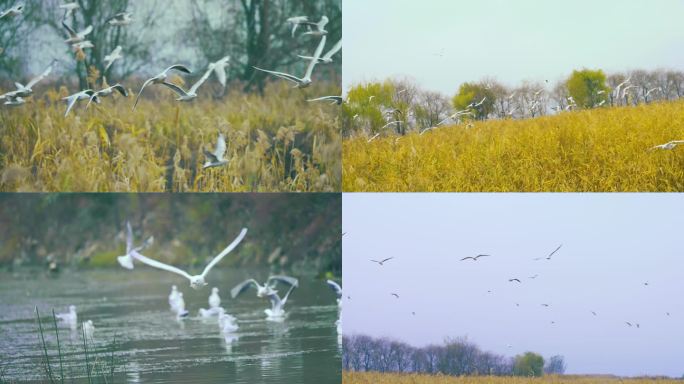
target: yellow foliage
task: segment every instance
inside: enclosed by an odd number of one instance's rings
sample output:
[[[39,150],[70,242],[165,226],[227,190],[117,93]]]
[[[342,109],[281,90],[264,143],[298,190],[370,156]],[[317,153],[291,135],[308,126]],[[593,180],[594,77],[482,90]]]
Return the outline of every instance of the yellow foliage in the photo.
[[[215,102],[208,93],[192,103],[178,103],[171,92],[159,88],[156,101],[154,89],[146,90],[135,112],[131,110],[135,94],[126,99],[118,96],[107,98],[85,110],[85,102],[76,105],[68,117],[64,118],[65,104],[59,99],[68,93],[66,89],[46,91],[43,96],[34,95],[24,107],[0,109],[0,191],[125,191],[130,192],[189,191],[225,192],[240,191],[339,191],[341,187],[341,137],[339,131],[339,107],[321,103],[307,103],[306,98],[336,92],[334,85],[318,85],[306,90],[294,90],[282,81],[268,85],[263,95],[234,92]],[[230,161],[226,166],[203,170],[203,149],[213,151],[219,131],[225,135],[227,143],[226,158]]]
[[[434,129],[422,135],[414,133],[397,140],[396,136],[380,137],[370,142],[364,137],[345,139],[343,143],[343,191],[416,191],[559,192],[591,191],[596,192],[633,191],[684,191],[684,148],[650,151],[651,147],[671,141],[684,139],[684,102],[678,101],[630,107],[593,109],[525,120],[494,120]]]
[[[648,384],[670,384],[681,383],[681,380],[676,380],[649,378],[621,379],[621,378],[609,376],[573,376],[575,375],[561,376],[551,375],[538,378],[481,376],[460,377],[437,375],[403,374],[367,372],[349,372],[345,371],[343,374],[342,384],[445,384],[565,384],[611,384],[615,383]]]

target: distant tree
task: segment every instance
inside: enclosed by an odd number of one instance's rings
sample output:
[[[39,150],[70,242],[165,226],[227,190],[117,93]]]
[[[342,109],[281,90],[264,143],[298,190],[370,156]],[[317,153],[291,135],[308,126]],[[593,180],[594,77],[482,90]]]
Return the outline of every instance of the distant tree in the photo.
[[[566,369],[566,365],[563,356],[559,355],[554,356],[550,357],[544,368],[544,372],[547,374],[563,374]]]
[[[544,360],[542,356],[532,352],[527,352],[523,355],[516,355],[513,370],[513,374],[516,376],[530,376],[539,377],[543,375],[544,364]]]
[[[395,86],[390,80],[382,83],[368,83],[355,86],[350,89],[347,94],[347,101],[343,106],[343,133],[349,133],[352,129],[364,131],[368,134],[376,134],[387,122],[388,116],[385,114],[386,110],[392,109],[395,92]]]
[[[26,54],[29,47],[25,44],[27,35],[32,31],[32,25],[31,20],[35,19],[36,11],[34,7],[25,6],[22,14],[11,18],[7,17],[0,21],[0,75],[25,84],[29,80],[20,78],[26,74],[22,72],[29,56]],[[20,3],[15,0],[0,0],[0,12],[4,11]],[[49,64],[50,59],[46,61],[45,65]]]
[[[486,84],[480,83],[463,83],[459,88],[458,93],[453,97],[452,102],[454,108],[458,110],[464,110],[470,107],[473,113],[475,119],[483,120],[487,118],[488,115],[494,112],[495,96],[491,89],[488,88]],[[474,107],[474,105],[481,103],[478,107]]]
[[[606,77],[602,70],[591,70],[585,69],[580,71],[574,71],[567,81],[566,84],[569,94],[573,97],[578,106],[584,108],[592,108],[599,105],[603,101],[607,102],[610,90],[606,84]]]

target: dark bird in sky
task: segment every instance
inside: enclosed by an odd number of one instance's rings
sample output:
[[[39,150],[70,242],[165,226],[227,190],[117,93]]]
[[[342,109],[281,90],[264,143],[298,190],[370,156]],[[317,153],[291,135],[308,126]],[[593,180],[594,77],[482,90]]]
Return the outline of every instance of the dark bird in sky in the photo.
[[[394,258],[395,257],[391,257],[384,259],[380,261],[376,260],[369,260],[376,263],[380,265],[380,266],[384,265],[384,263]]]
[[[510,282],[516,282],[521,283],[521,281],[520,280],[516,278],[513,278],[508,280]]]
[[[531,279],[536,279],[538,276],[538,274],[536,274],[527,278]]]
[[[465,257],[460,260],[460,261],[471,260],[476,261],[480,258],[483,257],[488,257],[492,255],[484,254],[480,254],[474,257]]]
[[[545,307],[549,307],[551,305],[547,304],[540,304]]]
[[[398,300],[399,296],[397,293],[396,293],[391,293],[391,295],[396,297]]]
[[[597,316],[597,313],[595,311],[591,311],[591,313],[595,316]]]
[[[629,322],[624,322],[630,327],[632,327],[632,324]]]
[[[415,316],[416,313],[415,312],[411,312],[413,313],[411,314]]]
[[[551,260],[551,258],[562,246],[562,244],[561,244],[552,252],[546,257],[544,258],[536,258],[533,260],[540,260],[542,259]]]

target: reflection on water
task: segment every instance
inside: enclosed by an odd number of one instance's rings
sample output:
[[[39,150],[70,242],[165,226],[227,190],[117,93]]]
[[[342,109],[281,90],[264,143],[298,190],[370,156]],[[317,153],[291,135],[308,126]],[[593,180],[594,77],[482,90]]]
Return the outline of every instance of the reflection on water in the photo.
[[[268,277],[266,271],[212,271],[208,287],[200,291],[193,291],[185,281],[170,274],[137,267],[133,272],[119,270],[66,272],[57,278],[48,278],[41,274],[0,274],[0,368],[4,379],[38,381],[45,378],[34,310],[35,305],[40,310],[53,369],[59,369],[55,334],[50,311],[63,312],[72,304],[77,306],[79,327],[75,330],[61,327],[59,335],[62,348],[65,376],[86,381],[80,322],[92,320],[95,326],[94,343],[89,347],[90,358],[109,359],[113,348],[117,380],[132,383],[341,383],[341,354],[335,322],[339,318],[335,296],[322,281],[300,277],[300,287],[293,292],[285,308],[287,315],[283,322],[267,321],[264,311],[271,304],[250,292],[232,301],[229,296],[230,287],[248,277]],[[198,308],[207,307],[207,299],[214,285],[220,288],[223,308],[238,319],[239,331],[225,335],[220,332],[216,317],[205,319],[198,317]],[[183,293],[190,318],[178,321],[168,307],[167,298],[172,284],[176,284]]]

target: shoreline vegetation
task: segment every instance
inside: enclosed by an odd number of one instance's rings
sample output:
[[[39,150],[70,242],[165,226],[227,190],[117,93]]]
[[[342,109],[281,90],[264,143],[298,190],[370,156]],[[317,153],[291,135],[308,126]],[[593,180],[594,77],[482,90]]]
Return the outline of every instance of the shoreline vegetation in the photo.
[[[400,373],[355,372],[343,371],[342,384],[382,384],[386,383],[399,384],[532,384],[537,383],[542,384],[546,383],[553,384],[606,384],[621,383],[644,384],[650,383],[669,384],[682,383],[682,380],[659,377],[637,377],[631,378],[608,375],[551,375],[537,378],[531,377],[514,377],[506,376],[502,377],[488,376],[475,377],[471,376],[453,377],[454,376]]]

